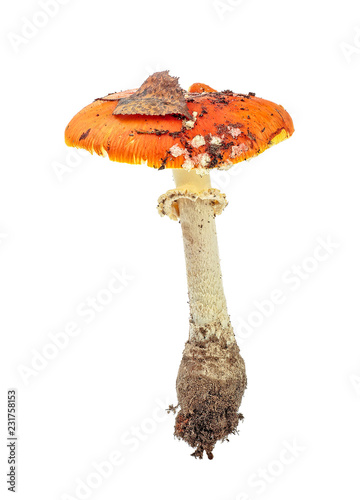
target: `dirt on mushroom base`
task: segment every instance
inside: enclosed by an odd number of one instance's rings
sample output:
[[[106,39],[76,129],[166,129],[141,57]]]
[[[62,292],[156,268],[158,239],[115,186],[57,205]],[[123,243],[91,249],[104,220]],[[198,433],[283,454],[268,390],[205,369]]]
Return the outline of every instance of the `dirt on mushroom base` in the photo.
[[[214,457],[212,452],[217,441],[224,441],[229,435],[237,433],[238,422],[244,417],[238,412],[247,381],[244,362],[241,356],[236,341],[228,345],[224,341],[214,336],[206,341],[187,341],[179,369],[176,385],[180,410],[176,418],[174,435],[196,449],[192,456],[202,459],[204,450],[210,460]]]

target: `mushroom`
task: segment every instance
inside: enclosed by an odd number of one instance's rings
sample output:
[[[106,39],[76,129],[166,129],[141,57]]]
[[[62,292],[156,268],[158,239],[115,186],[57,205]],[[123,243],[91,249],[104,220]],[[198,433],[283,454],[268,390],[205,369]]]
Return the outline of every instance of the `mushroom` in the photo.
[[[226,169],[239,162],[255,156],[292,135],[294,130],[291,118],[282,106],[257,97],[253,93],[240,94],[229,91],[218,92],[205,84],[195,83],[186,93],[180,86],[177,78],[171,77],[167,71],[154,73],[137,89],[107,95],[82,109],[70,122],[66,129],[65,138],[67,145],[108,156],[110,160],[133,164],[145,164],[159,170],[172,168],[176,188],[167,192],[158,199],[158,212],[175,220],[180,220],[184,244],[190,312],[189,338],[185,345],[176,383],[179,410],[175,421],[175,436],[185,441],[195,449],[193,456],[202,458],[204,450],[212,460],[214,445],[236,432],[241,415],[239,409],[247,381],[244,362],[240,354],[228,313],[222,281],[215,223],[215,217],[220,214],[227,204],[225,195],[211,187],[209,174],[213,168]]]

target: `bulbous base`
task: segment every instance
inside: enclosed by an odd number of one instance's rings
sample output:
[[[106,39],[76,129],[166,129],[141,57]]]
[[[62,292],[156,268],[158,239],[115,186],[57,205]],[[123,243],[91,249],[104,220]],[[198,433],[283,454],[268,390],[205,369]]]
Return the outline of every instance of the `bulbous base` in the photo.
[[[192,455],[202,459],[204,450],[210,460],[214,457],[212,452],[217,441],[223,441],[231,434],[235,434],[239,421],[244,417],[238,412],[247,381],[244,363],[235,340],[230,344],[215,335],[205,341],[191,340],[186,343],[176,382],[177,393],[180,410],[176,418],[175,429],[175,436],[185,441],[196,450]]]

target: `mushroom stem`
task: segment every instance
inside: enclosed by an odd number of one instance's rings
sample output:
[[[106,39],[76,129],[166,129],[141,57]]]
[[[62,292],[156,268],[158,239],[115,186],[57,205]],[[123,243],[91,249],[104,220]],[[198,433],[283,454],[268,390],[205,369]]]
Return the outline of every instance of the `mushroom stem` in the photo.
[[[173,176],[175,184],[178,189],[183,189],[187,188],[191,190],[191,191],[200,192],[201,190],[208,189],[211,187],[210,175],[208,174],[200,175],[193,171],[187,171],[181,168],[179,169],[173,169]]]
[[[190,331],[189,340],[208,340],[214,333],[219,339],[225,335],[227,343],[235,341],[230,324],[223,287],[215,222],[214,210],[210,200],[197,199],[193,200],[184,198],[177,200],[183,237],[187,274],[188,291],[190,311]],[[180,171],[174,170],[174,180],[178,189],[187,189],[192,192],[198,192],[211,187],[209,173],[202,176],[193,172]]]
[[[175,436],[185,441],[195,449],[194,456],[200,458],[206,452],[209,459],[213,458],[213,449],[217,441],[223,441],[228,435],[236,432],[238,423],[242,416],[238,411],[246,385],[246,376],[244,362],[240,355],[228,314],[223,289],[216,232],[213,200],[195,196],[191,198],[182,197],[177,200],[184,243],[190,310],[190,326],[189,339],[186,343],[176,382],[177,393],[180,410],[176,418],[175,429]],[[177,189],[195,194],[210,188],[210,175],[202,177],[194,172],[175,172],[174,177]]]

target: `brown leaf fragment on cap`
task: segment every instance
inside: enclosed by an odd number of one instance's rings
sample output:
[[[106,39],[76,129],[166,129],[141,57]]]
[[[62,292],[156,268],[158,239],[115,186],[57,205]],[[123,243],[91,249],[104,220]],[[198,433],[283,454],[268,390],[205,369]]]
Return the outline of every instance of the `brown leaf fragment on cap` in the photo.
[[[137,91],[130,96],[126,98],[121,99],[113,112],[114,115],[133,115],[137,114],[146,115],[157,115],[161,116],[168,115],[181,115],[191,119],[193,118],[188,109],[185,99],[183,90],[179,85],[177,77],[171,77],[168,71],[162,71],[149,76]]]

